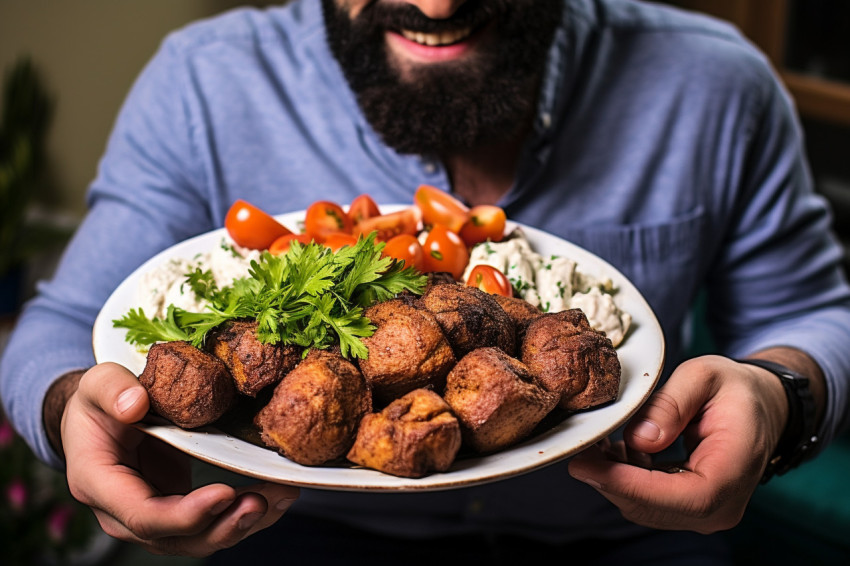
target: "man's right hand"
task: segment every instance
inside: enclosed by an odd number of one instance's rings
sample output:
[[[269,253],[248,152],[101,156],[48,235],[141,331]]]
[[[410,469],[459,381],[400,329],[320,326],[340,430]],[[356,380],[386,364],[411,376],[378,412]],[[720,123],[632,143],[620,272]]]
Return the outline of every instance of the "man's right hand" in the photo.
[[[92,508],[104,531],[115,538],[141,545],[153,553],[201,557],[234,545],[246,537],[275,523],[298,497],[298,488],[271,483],[261,483],[239,488],[221,484],[212,484],[191,490],[191,458],[131,426],[144,417],[150,407],[147,393],[132,373],[117,364],[103,363],[87,371],[80,381],[79,387],[66,405],[61,426],[69,489],[75,498]]]

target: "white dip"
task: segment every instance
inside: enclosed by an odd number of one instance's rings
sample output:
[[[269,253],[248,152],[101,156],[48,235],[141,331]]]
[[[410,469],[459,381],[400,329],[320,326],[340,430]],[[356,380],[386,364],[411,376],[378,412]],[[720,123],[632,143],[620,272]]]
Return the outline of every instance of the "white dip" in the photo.
[[[169,260],[143,275],[140,281],[139,298],[139,306],[148,318],[164,318],[170,304],[191,312],[203,312],[207,303],[198,300],[186,280],[186,275],[198,268],[202,270],[210,270],[219,288],[231,285],[234,280],[248,275],[251,260],[259,260],[261,252],[240,247],[223,237],[219,246],[212,248],[209,252],[198,254],[191,259],[176,258]]]
[[[631,315],[623,311],[616,305],[612,294],[614,290],[612,281],[607,278],[599,279],[579,271],[574,260],[557,256],[545,258],[532,250],[522,231],[518,230],[510,238],[498,243],[488,242],[476,245],[471,251],[469,263],[464,274],[464,281],[476,265],[484,264],[497,268],[507,276],[516,291],[527,301],[545,312],[558,312],[577,307],[584,312],[593,328],[605,332],[615,347],[621,343],[631,324]]]

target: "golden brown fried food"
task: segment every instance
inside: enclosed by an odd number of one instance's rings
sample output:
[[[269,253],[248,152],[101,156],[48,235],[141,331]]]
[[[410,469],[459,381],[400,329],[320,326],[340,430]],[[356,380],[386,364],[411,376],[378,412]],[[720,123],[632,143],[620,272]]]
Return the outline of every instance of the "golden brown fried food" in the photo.
[[[475,349],[485,347],[498,347],[510,355],[515,354],[515,329],[512,321],[493,297],[477,288],[463,285],[439,284],[431,287],[422,297],[421,303],[432,312],[442,328],[458,359]]]
[[[448,470],[454,460],[462,442],[459,422],[446,402],[435,392],[425,389],[417,389],[392,402],[380,412],[366,415],[361,422],[355,442],[347,456],[350,461],[363,466],[401,477],[419,478],[435,471],[441,472]]]
[[[479,452],[490,452],[505,448],[526,437],[558,403],[559,396],[545,389],[525,365],[496,348],[480,348],[466,355],[449,374],[444,398],[460,421],[463,439],[466,445]]]
[[[277,450],[287,458],[304,465],[319,465],[344,456],[353,443],[358,425],[363,416],[372,410],[372,401],[369,386],[358,369],[350,362],[337,353],[313,349],[304,360],[276,386],[271,401],[255,416],[255,424],[259,427],[262,440],[268,446]]]
[[[368,350],[368,357],[359,361],[360,368],[371,387],[375,401],[381,404],[387,403],[415,389],[429,386],[441,393],[445,385],[445,377],[454,365],[456,361],[451,347],[432,313],[424,308],[418,308],[404,300],[394,299],[370,306],[364,313],[376,327],[374,335],[361,339]]]
[[[207,341],[207,348],[225,364],[233,377],[238,391],[244,395],[253,397],[264,388],[276,384],[300,362],[303,349],[293,345],[260,343],[257,334],[258,323],[238,321],[227,325],[224,329],[214,332]]]
[[[611,342],[604,333],[592,329],[584,313],[577,308],[555,313],[547,313],[529,323],[521,348],[521,359],[549,390],[560,394],[560,408],[571,410],[587,409],[614,400],[618,396],[621,368],[617,353]]]
[[[139,377],[140,382],[148,392],[152,410],[182,428],[197,428],[214,422],[232,407],[236,397],[236,391],[233,380],[224,364],[213,356],[183,341],[157,343],[149,349],[145,368]]]
[[[517,344],[521,344],[527,326],[530,322],[543,314],[539,309],[527,301],[519,297],[506,297],[501,295],[493,294],[494,298],[513,322],[516,330],[516,336]]]

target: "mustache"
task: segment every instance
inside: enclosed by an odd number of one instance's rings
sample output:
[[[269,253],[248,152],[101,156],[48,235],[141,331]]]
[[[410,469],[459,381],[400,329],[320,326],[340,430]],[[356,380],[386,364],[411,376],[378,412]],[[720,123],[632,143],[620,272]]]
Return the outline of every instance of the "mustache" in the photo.
[[[352,24],[374,30],[388,30],[398,31],[402,29],[425,33],[439,33],[471,28],[476,29],[497,18],[507,15],[510,10],[510,3],[503,0],[470,0],[465,3],[451,16],[445,19],[433,19],[426,16],[415,6],[408,4],[386,3],[379,0],[366,6],[355,19]]]

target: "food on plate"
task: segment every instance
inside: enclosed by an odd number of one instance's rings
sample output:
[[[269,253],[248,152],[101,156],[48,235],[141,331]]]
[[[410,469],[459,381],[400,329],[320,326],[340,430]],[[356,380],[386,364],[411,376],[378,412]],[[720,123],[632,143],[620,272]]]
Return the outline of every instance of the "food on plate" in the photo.
[[[353,444],[360,420],[372,410],[372,397],[367,383],[355,365],[335,351],[313,349],[306,358],[277,385],[269,403],[261,409],[255,418],[263,442],[269,447],[278,451],[284,456],[302,465],[320,465],[343,457]]]
[[[580,308],[585,311],[591,324],[595,329],[604,331],[616,347],[623,341],[631,325],[631,315],[618,307],[612,294],[617,291],[609,278],[597,278],[580,271],[575,261],[569,258],[557,256],[544,257],[534,251],[522,230],[517,229],[501,242],[487,242],[474,246],[470,253],[470,259],[463,276],[465,282],[479,265],[490,265],[505,274],[517,295],[545,312],[557,312],[571,308]]]
[[[443,391],[446,376],[456,362],[453,351],[440,326],[431,312],[421,307],[417,308],[414,302],[400,299],[393,299],[373,305],[365,310],[364,314],[375,327],[374,333],[362,340],[368,351],[368,355],[359,361],[359,367],[370,385],[376,402],[385,404],[415,389],[430,387],[438,391]]]
[[[411,207],[385,215],[368,195],[361,195],[346,209],[330,201],[318,201],[308,208],[302,233],[292,232],[258,209],[240,201],[228,215],[227,227],[230,238],[210,253],[168,262],[142,279],[147,286],[142,305],[113,322],[140,351],[150,348],[144,373],[155,410],[183,429],[212,423],[238,403],[233,418],[242,420],[246,409],[263,445],[302,465],[340,464],[345,456],[356,464],[399,476],[418,477],[449,469],[462,445],[477,453],[499,451],[525,439],[556,407],[570,411],[589,409],[617,398],[621,368],[611,338],[622,341],[631,319],[614,304],[612,282],[582,274],[571,259],[536,255],[519,228],[504,237],[505,212],[493,206],[469,207],[435,187],[421,186]],[[253,224],[261,233],[255,237],[248,233]],[[586,305],[587,317],[574,305]]]
[[[460,421],[463,442],[477,452],[491,452],[507,448],[528,436],[532,431],[557,405],[559,398],[558,394],[548,391],[524,364],[497,348],[479,348],[463,357],[448,375],[444,398]]]
[[[425,389],[416,389],[393,401],[380,412],[366,415],[360,424],[356,439],[347,456],[348,460],[359,465],[401,477],[420,478],[432,472],[446,472],[454,461],[462,442],[459,422],[446,402],[435,392]]]
[[[439,284],[431,286],[421,299],[421,304],[433,313],[454,351],[458,360],[476,348],[493,346],[499,348],[510,355],[514,354],[516,349],[515,330],[510,318],[492,296],[476,288],[457,284]]]
[[[527,327],[530,322],[544,313],[524,299],[512,296],[508,297],[494,293],[493,297],[513,322],[516,335],[516,342],[518,346],[521,345]]]
[[[584,410],[613,400],[618,396],[621,373],[621,366],[615,349],[604,333],[593,329],[582,311],[577,308],[555,313],[547,313],[529,322],[521,348],[521,359],[534,374],[538,376],[545,387],[559,395],[559,407],[569,410]]]
[[[183,428],[192,429],[213,423],[232,407],[236,397],[235,385],[225,365],[215,357],[182,340],[155,344],[148,353],[147,362],[138,379],[148,392],[152,411]]]
[[[257,335],[258,323],[254,321],[233,321],[212,332],[205,347],[226,365],[239,392],[244,395],[254,397],[264,388],[276,384],[301,361],[303,348],[296,345],[277,343],[261,343]]]

